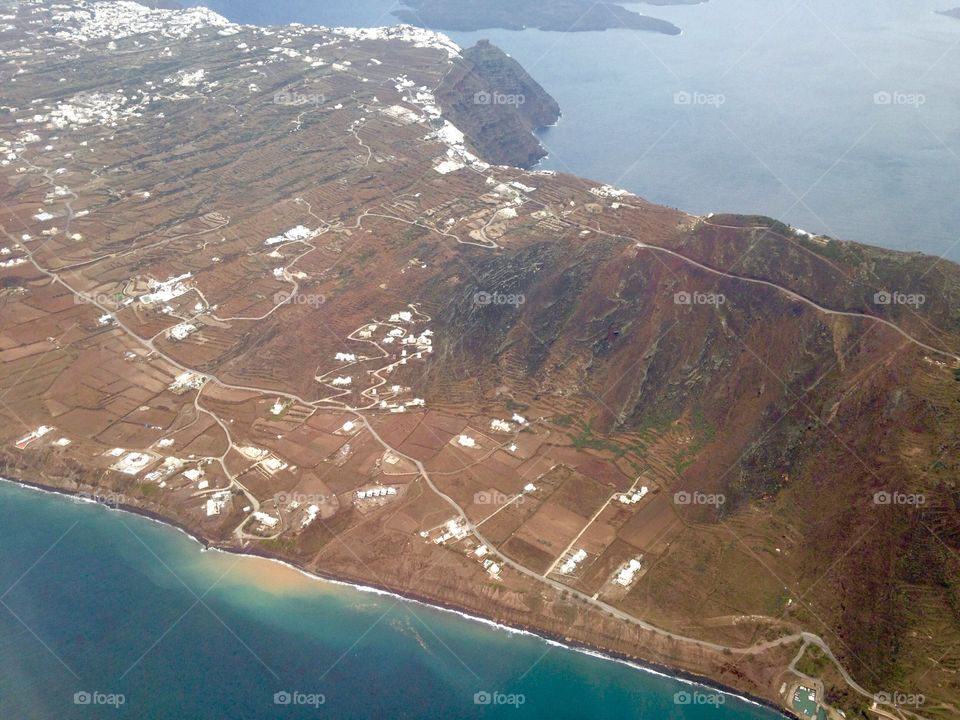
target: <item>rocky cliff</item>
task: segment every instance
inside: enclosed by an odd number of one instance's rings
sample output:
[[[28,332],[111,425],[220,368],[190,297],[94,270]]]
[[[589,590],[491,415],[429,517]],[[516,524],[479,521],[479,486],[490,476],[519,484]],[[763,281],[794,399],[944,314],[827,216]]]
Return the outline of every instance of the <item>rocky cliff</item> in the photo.
[[[533,134],[534,130],[555,123],[561,114],[558,104],[515,60],[484,39],[473,47],[464,50],[461,58],[446,76],[437,92],[444,115],[464,133],[480,155],[489,162],[529,168],[547,154]]]

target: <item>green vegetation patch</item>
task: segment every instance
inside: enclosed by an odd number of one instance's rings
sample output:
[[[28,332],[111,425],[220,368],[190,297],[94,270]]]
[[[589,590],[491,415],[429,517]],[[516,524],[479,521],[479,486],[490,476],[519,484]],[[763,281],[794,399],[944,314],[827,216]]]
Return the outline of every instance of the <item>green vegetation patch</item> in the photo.
[[[796,666],[800,672],[808,676],[818,678],[823,674],[830,665],[830,661],[820,648],[813,645],[809,645]]]
[[[715,439],[715,429],[706,417],[701,408],[697,407],[693,410],[691,419],[694,438],[690,445],[680,451],[674,459],[674,469],[678,475],[688,468],[694,461],[698,453],[708,444]]]
[[[620,458],[626,453],[626,449],[616,442],[600,437],[596,437],[592,426],[593,420],[581,425],[581,433],[575,436],[571,436],[573,446],[578,449],[584,449],[605,450]]]

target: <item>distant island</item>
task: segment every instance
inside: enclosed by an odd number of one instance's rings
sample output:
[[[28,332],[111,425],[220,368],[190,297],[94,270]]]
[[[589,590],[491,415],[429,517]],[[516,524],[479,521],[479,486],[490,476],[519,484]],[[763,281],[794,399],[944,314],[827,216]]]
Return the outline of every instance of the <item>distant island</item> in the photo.
[[[471,0],[406,0],[407,7],[393,13],[404,22],[431,28],[453,31],[472,31],[495,28],[518,30],[529,28],[562,32],[593,31],[622,28],[656,32],[671,35],[680,35],[680,28],[667,21],[637,13],[614,3],[588,0],[491,0],[479,4]],[[700,0],[649,0],[649,4],[663,5],[672,4],[696,4]]]
[[[940,14],[957,19],[960,19],[960,7],[949,9],[950,10],[936,11]]]

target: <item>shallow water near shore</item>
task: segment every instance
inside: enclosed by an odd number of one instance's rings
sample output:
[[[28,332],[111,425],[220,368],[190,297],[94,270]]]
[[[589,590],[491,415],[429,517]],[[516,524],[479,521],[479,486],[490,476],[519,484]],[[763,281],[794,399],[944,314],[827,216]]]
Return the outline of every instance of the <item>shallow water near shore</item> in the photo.
[[[729,694],[570,649],[396,597],[313,579],[279,563],[207,550],[180,531],[128,513],[0,482],[0,597],[0,717],[24,719],[107,717],[126,718],[262,718],[289,717],[382,718],[544,718],[604,717],[691,720],[772,720],[778,713]],[[94,703],[122,695],[123,705],[75,705],[75,693],[90,693]],[[686,692],[704,704],[676,704],[675,695]],[[288,693],[292,701],[291,705],[275,705],[275,693]]]

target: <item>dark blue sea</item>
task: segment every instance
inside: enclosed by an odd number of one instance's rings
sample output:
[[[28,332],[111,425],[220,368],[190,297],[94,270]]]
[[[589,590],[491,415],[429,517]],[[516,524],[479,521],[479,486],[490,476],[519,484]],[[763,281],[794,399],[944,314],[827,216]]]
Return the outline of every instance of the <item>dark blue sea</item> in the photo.
[[[682,29],[682,36],[670,36],[626,30],[580,33],[489,30],[448,34],[463,47],[487,37],[512,55],[559,101],[564,115],[558,126],[541,133],[550,155],[541,167],[574,173],[628,189],[653,201],[698,214],[727,211],[771,215],[810,232],[960,260],[960,209],[954,189],[960,185],[960,92],[960,21],[934,13],[956,5],[948,0],[713,0],[695,5],[660,6],[629,4],[631,9],[671,21]],[[333,25],[383,25],[397,22],[391,12],[403,4],[394,0],[195,0],[238,22],[257,24],[310,23]]]

